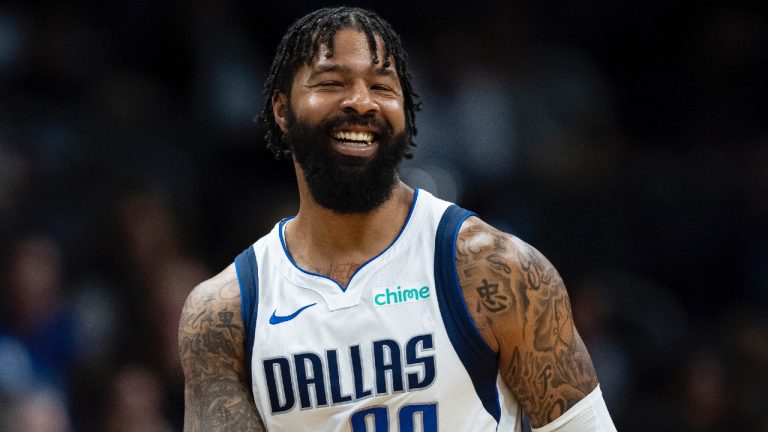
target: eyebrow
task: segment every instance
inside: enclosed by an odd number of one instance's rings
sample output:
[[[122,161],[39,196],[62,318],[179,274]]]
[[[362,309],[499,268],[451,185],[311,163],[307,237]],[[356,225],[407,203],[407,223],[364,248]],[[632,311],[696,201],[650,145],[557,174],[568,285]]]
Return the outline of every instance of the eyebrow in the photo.
[[[313,69],[311,76],[313,76],[324,73],[329,72],[349,73],[352,71],[349,67],[337,64],[325,64],[323,65],[316,65]],[[374,70],[374,74],[382,76],[388,76],[394,78],[396,77],[396,72],[391,68],[376,67]]]

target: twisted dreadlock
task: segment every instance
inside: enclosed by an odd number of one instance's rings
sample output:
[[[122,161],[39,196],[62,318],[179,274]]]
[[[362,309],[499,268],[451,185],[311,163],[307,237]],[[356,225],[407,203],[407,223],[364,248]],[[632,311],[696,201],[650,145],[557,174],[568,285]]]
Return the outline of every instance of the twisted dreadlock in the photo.
[[[406,129],[411,146],[416,146],[412,138],[416,135],[415,112],[420,110],[419,96],[414,92],[407,66],[407,55],[401,44],[400,38],[386,21],[373,12],[353,7],[322,8],[301,18],[290,27],[280,42],[264,87],[264,108],[257,120],[265,123],[267,148],[273,152],[277,158],[290,157],[290,150],[283,139],[283,133],[275,121],[271,98],[277,91],[289,95],[294,75],[303,63],[309,65],[322,46],[326,46],[329,58],[333,55],[333,39],[338,30],[352,28],[365,33],[373,58],[373,63],[377,64],[381,61],[377,49],[375,36],[379,36],[383,40],[384,56],[383,68],[390,67],[390,57],[394,58],[396,70],[404,94]],[[412,158],[411,150],[406,150],[404,157],[408,159]]]

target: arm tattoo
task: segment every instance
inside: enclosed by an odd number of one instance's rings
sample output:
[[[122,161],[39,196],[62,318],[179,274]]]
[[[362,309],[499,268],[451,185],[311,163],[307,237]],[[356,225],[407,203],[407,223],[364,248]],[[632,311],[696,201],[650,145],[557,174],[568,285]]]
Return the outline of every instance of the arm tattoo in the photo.
[[[539,427],[551,422],[593,390],[597,384],[595,373],[587,351],[573,324],[570,302],[562,280],[552,265],[534,248],[481,222],[468,220],[457,238],[457,269],[467,305],[481,333],[491,347],[499,350],[500,371],[504,380],[530,418],[533,427]]]
[[[491,312],[500,312],[506,310],[509,305],[509,298],[505,295],[499,293],[499,283],[489,283],[487,279],[482,279],[482,286],[476,288],[476,292],[481,296],[477,303],[477,312],[480,313],[484,310]]]
[[[239,296],[234,296],[231,284],[218,287],[201,285],[189,296],[180,320],[179,335],[179,348],[185,376],[185,431],[264,431],[265,429],[257,412],[246,383],[243,348],[243,328],[239,318]]]

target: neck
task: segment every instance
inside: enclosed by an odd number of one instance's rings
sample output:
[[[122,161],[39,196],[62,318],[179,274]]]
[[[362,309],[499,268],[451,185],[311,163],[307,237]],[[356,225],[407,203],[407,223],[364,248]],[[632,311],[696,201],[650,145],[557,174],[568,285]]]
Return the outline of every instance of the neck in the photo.
[[[393,188],[390,198],[377,208],[367,213],[340,214],[321,206],[312,198],[300,167],[297,165],[297,178],[300,195],[300,208],[296,217],[285,226],[285,237],[286,245],[296,263],[304,269],[326,275],[334,279],[343,286],[347,284],[350,276],[360,265],[382,252],[395,240],[406,220],[414,197],[414,191],[398,180]]]

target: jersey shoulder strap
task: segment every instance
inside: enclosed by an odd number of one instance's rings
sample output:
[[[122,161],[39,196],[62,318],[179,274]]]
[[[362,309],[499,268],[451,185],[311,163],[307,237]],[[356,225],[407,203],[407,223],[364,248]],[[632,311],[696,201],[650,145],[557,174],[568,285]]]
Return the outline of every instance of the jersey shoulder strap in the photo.
[[[250,246],[235,258],[235,267],[240,288],[241,308],[241,315],[244,328],[244,343],[245,365],[248,383],[250,384],[251,380],[251,364],[253,349],[256,318],[258,308],[259,290],[258,266],[255,255],[254,247]]]
[[[475,214],[454,204],[447,208],[441,218],[436,232],[435,245],[434,271],[439,308],[450,340],[472,381],[476,392],[486,410],[498,423],[501,415],[501,410],[496,382],[498,373],[498,361],[496,353],[489,347],[480,334],[467,308],[459,281],[456,265],[456,247],[459,230],[464,221]]]

